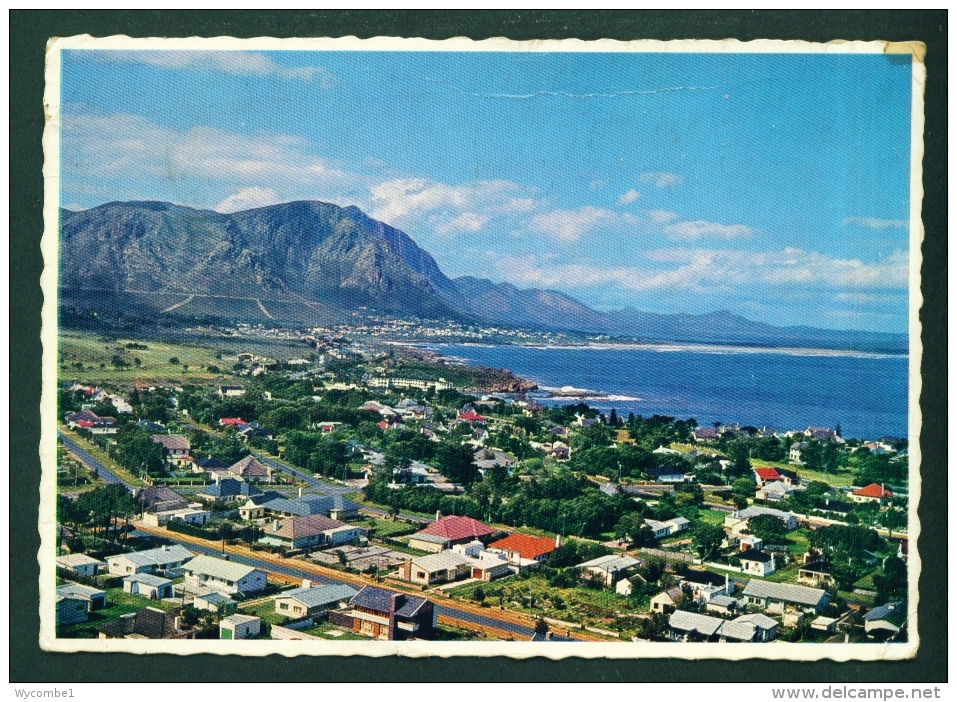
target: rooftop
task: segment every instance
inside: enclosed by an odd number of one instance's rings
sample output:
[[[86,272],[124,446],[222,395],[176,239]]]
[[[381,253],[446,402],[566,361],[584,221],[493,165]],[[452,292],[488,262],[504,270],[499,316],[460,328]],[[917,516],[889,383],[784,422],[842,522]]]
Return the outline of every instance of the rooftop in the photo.
[[[489,545],[490,549],[499,549],[505,551],[513,551],[518,552],[521,558],[534,559],[540,556],[550,553],[556,549],[555,540],[547,537],[539,537],[515,533],[503,539],[494,542]]]
[[[868,497],[878,499],[889,498],[893,497],[893,493],[877,483],[873,483],[865,487],[855,491],[851,494],[861,497]]]
[[[183,569],[190,573],[206,575],[215,578],[235,582],[257,570],[256,568],[238,563],[203,555],[199,555],[183,565]]]
[[[143,573],[138,573],[124,578],[124,582],[134,582],[156,587],[162,586],[172,582],[171,580],[157,576]]]
[[[457,541],[467,539],[473,539],[490,536],[495,533],[495,530],[476,520],[469,517],[457,516],[447,516],[438,520],[416,534],[417,536],[423,533],[446,538],[452,541]]]
[[[314,536],[332,529],[347,526],[341,522],[332,519],[322,514],[309,515],[287,518],[281,521],[277,531],[271,523],[264,528],[264,536],[278,536],[283,538],[296,539]]]
[[[358,593],[355,589],[346,585],[334,584],[315,587],[303,587],[281,592],[273,596],[273,599],[292,598],[310,608],[323,606],[350,599]]]
[[[753,579],[748,581],[741,595],[747,597],[765,597],[805,605],[818,606],[827,595],[825,591],[820,589],[786,583],[777,583]]]
[[[119,554],[115,556],[111,556],[109,560],[120,558],[125,559],[137,566],[158,566],[186,560],[192,557],[193,553],[177,543],[173,545],[160,547],[131,553]]]
[[[154,435],[150,438],[155,442],[161,445],[167,450],[190,450],[190,444],[188,438],[182,435]]]
[[[612,572],[627,569],[639,565],[639,561],[631,556],[611,554],[590,560],[578,565],[577,568],[596,568],[608,572]]]

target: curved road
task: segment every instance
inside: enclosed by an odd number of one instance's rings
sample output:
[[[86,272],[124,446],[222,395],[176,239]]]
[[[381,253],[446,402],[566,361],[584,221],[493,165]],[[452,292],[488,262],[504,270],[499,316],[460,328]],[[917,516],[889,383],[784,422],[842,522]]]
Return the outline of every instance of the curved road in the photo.
[[[528,640],[535,631],[530,627],[445,606],[433,600],[437,614],[452,619],[503,631]],[[356,584],[346,580],[340,580],[298,568],[292,565],[279,564],[268,560],[261,560],[250,556],[231,553],[228,554],[230,561],[240,563],[275,573],[299,579],[307,579],[315,583],[330,584],[342,584],[355,588]],[[176,534],[171,532],[165,537],[180,543],[190,550],[199,553],[222,558],[222,549],[200,545],[192,541],[180,540],[176,538]],[[136,531],[140,535],[154,537],[151,532]]]
[[[97,472],[98,476],[108,484],[122,484],[132,492],[134,488],[133,484],[128,483],[112,472],[99,461],[78,445],[75,441],[68,437],[58,430],[58,436],[64,446],[72,453],[88,468]]]

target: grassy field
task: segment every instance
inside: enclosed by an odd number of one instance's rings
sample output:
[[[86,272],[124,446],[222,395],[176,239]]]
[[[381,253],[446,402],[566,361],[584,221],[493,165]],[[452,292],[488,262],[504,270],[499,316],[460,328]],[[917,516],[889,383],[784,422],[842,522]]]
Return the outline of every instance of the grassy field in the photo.
[[[751,458],[751,463],[754,468],[765,467],[781,468],[796,471],[801,479],[823,482],[834,487],[847,487],[853,485],[853,471],[848,470],[838,473],[824,473],[816,471],[808,470],[797,465],[784,462],[774,462]]]
[[[350,631],[347,631],[327,622],[324,622],[319,625],[307,629],[301,630],[302,633],[317,636],[331,640],[348,641],[368,641],[370,637],[365,637]],[[339,632],[339,634],[333,634],[333,632]]]
[[[257,616],[270,625],[275,624],[281,625],[290,618],[280,614],[275,611],[275,600],[269,599],[249,607],[244,607],[240,604],[239,613],[249,615]]]
[[[213,365],[225,369],[224,362],[216,359],[214,349],[200,345],[183,343],[172,344],[150,340],[145,342],[135,339],[119,339],[115,342],[107,342],[92,334],[72,331],[62,331],[59,338],[59,379],[88,382],[177,381],[175,382],[211,380],[219,377],[223,374],[208,372],[207,367]],[[131,365],[118,369],[112,365],[113,356],[118,356]],[[148,349],[127,349],[126,345],[131,342],[145,343]],[[180,359],[178,364],[169,363],[173,357]],[[82,370],[75,367],[74,363],[82,363]],[[139,359],[140,365],[136,367],[134,359]]]
[[[489,583],[469,583],[447,591],[454,598],[474,601],[472,595],[477,588],[481,587],[486,596],[486,603],[536,616],[540,615],[569,622],[613,629],[616,617],[638,613],[627,599],[608,589],[593,590],[580,587],[560,588],[549,585],[542,577],[535,575],[527,579],[510,578],[502,581]]]
[[[699,509],[698,514],[698,519],[703,522],[708,524],[722,526],[727,513],[716,510],[706,509]]]

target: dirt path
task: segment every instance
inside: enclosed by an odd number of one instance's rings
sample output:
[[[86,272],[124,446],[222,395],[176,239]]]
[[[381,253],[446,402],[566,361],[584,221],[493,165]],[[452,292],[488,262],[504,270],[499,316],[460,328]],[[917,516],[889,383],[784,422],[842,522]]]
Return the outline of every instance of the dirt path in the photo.
[[[177,309],[187,304],[193,300],[196,296],[191,294],[183,300],[161,311],[161,313],[167,313]]]
[[[262,302],[260,299],[256,299],[256,302],[261,311],[270,319],[274,319],[273,315],[272,315],[267,311]]]

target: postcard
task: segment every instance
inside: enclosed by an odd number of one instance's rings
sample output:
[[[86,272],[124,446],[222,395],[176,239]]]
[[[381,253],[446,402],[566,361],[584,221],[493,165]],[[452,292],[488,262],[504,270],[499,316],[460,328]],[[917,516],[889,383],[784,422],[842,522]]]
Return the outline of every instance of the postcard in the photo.
[[[870,42],[380,40],[79,37],[50,40],[46,68],[41,549],[40,643],[45,650],[287,655],[748,658],[864,660],[907,658],[916,653],[920,462],[923,45]]]

